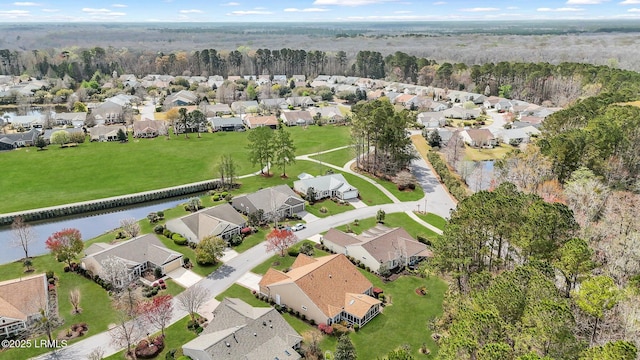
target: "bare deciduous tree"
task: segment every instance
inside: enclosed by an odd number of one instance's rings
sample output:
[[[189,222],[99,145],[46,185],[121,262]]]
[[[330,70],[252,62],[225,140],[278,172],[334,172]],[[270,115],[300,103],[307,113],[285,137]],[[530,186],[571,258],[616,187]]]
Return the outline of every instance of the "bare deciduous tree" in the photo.
[[[463,158],[465,150],[465,146],[464,141],[457,131],[453,135],[442,150],[446,157],[447,161],[452,167],[456,168],[459,161]]]
[[[139,235],[140,233],[140,227],[136,219],[132,218],[128,218],[120,220],[120,225],[122,229],[126,236],[133,238]]]
[[[76,314],[80,313],[82,310],[80,307],[81,293],[79,289],[75,288],[69,291],[69,300],[71,304],[73,307],[73,313]]]
[[[128,284],[129,286],[130,278],[129,273],[125,262],[121,259],[113,256],[110,256],[105,259],[101,261],[102,270],[102,274],[98,274],[106,281],[112,285],[114,291],[119,292],[123,290]]]
[[[94,348],[87,356],[87,360],[102,360],[104,356],[104,350],[100,347],[96,348]]]
[[[12,238],[11,245],[14,247],[20,247],[24,252],[25,256],[24,258],[25,260],[29,258],[29,248],[30,244],[36,240],[36,234],[31,226],[25,222],[21,216],[17,216],[14,220],[11,226],[12,230]]]
[[[118,319],[114,328],[109,331],[113,344],[125,348],[127,356],[132,356],[133,352],[131,348],[142,335],[141,327],[138,320],[127,315],[126,313],[120,312],[118,315]]]
[[[201,285],[197,284],[191,287],[190,287],[177,297],[179,307],[183,310],[188,312],[192,320],[195,320],[195,316],[198,310],[209,298],[210,293],[206,288]]]

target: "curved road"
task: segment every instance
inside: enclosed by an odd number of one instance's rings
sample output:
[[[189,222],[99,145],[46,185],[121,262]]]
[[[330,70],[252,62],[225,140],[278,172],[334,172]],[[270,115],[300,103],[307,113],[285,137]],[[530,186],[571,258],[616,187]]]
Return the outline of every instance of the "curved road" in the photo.
[[[375,185],[393,201],[392,203],[355,209],[350,211],[323,218],[307,223],[307,228],[296,233],[299,241],[341,225],[349,223],[356,219],[374,217],[380,208],[387,213],[405,212],[419,223],[441,234],[441,231],[416,216],[413,211],[426,205],[427,211],[448,218],[451,210],[455,208],[455,204],[444,187],[439,182],[423,158],[419,157],[411,163],[411,170],[424,190],[425,197],[417,201],[402,202],[386,189],[373,180],[363,175],[353,172],[350,167],[353,161],[347,163],[343,168],[323,162],[322,164],[333,168],[353,174]],[[208,289],[212,298],[223,292],[248,272],[271,257],[273,253],[266,251],[264,244],[259,244],[231,259],[214,272],[200,280],[198,284]],[[96,348],[102,349],[105,357],[121,351],[122,347],[113,344],[109,331],[86,338],[65,348],[39,356],[34,359],[63,359],[67,360],[84,359]],[[174,313],[172,319],[173,324],[188,314],[179,309],[174,299]],[[299,156],[295,159],[318,162],[320,161],[309,158],[320,153]],[[341,147],[322,152],[322,153],[339,150],[347,147]],[[158,330],[151,328],[147,328],[148,332],[152,333]]]

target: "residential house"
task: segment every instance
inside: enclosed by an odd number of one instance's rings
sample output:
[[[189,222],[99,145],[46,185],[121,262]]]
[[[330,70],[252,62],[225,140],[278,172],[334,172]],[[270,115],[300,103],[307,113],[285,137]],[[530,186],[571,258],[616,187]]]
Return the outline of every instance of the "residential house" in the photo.
[[[458,130],[452,130],[444,128],[438,128],[436,130],[440,136],[441,140],[441,147],[446,146],[449,141],[455,134],[459,132]]]
[[[289,106],[284,98],[273,98],[271,99],[262,99],[260,102],[260,107],[266,110],[273,111],[285,109]]]
[[[287,185],[280,185],[272,187],[266,188],[253,193],[236,197],[232,201],[232,206],[238,211],[244,214],[247,214],[262,210],[265,218],[272,218],[276,213],[281,218],[287,217],[305,210],[305,201],[299,196]]]
[[[236,114],[244,114],[248,112],[257,112],[259,108],[259,105],[257,101],[253,100],[249,101],[237,101],[232,103],[231,106],[232,111]]]
[[[105,98],[105,102],[112,102],[117,104],[123,107],[131,105],[132,102],[138,101],[140,100],[137,96],[124,94],[119,94],[109,98]]]
[[[402,228],[390,228],[379,225],[365,231],[361,235],[348,234],[332,228],[322,238],[323,244],[333,252],[350,256],[362,262],[374,272],[379,272],[381,265],[389,269],[394,269],[398,267],[414,265],[424,259],[433,255],[426,245],[417,241]]]
[[[448,104],[444,103],[445,102],[432,101],[431,103],[426,106],[426,109],[432,112],[441,112],[446,110],[449,108]]]
[[[241,229],[246,226],[246,219],[241,215],[229,204],[225,203],[220,205],[204,209],[194,213],[175,219],[167,221],[166,228],[173,232],[183,235],[189,242],[198,243],[207,236],[215,236],[227,240],[233,236],[241,233]]]
[[[297,75],[293,74],[291,78],[296,82],[301,81],[303,82],[306,81],[306,75]],[[274,78],[275,80],[275,77]]]
[[[224,132],[233,131],[245,131],[245,127],[243,122],[241,118],[237,117],[232,117],[224,118],[218,117],[208,118],[208,120],[214,132],[217,131],[226,131]]]
[[[486,148],[492,148],[497,145],[497,140],[490,130],[486,129],[468,129],[460,132],[460,136],[461,136],[464,142],[473,147]]]
[[[500,98],[495,96],[490,96],[486,98],[483,104],[485,108],[495,108],[495,105],[502,100],[504,100]]]
[[[37,139],[40,134],[40,131],[36,129],[32,129],[26,132],[21,132],[9,134],[0,134],[0,150],[11,150],[19,147],[34,146]]]
[[[43,124],[43,120],[42,120],[40,115],[25,115],[23,116],[15,116],[11,117],[10,121],[15,129],[24,129],[26,130],[34,128],[42,128]]]
[[[337,123],[341,123],[345,121],[345,118],[342,112],[338,106],[325,106],[323,107],[319,107],[311,111],[312,115],[320,114],[321,119],[325,120],[328,123],[332,124]]]
[[[104,260],[113,257],[119,259],[126,264],[129,276],[128,280],[132,281],[140,277],[148,269],[152,270],[159,268],[162,274],[166,274],[181,267],[183,263],[182,254],[165,247],[155,234],[145,234],[132,239],[114,244],[102,243],[95,243],[85,249],[85,256],[81,260],[81,267],[104,279],[108,278],[105,273],[102,264]]]
[[[517,129],[532,126],[537,129],[540,129],[541,125],[541,121],[544,120],[540,118],[536,118],[533,120],[540,120],[536,122],[523,121],[522,119],[518,121],[514,121],[509,124],[511,129]],[[527,119],[532,117],[525,117],[525,121],[530,119]]]
[[[423,112],[417,115],[417,121],[423,124],[427,128],[437,128],[442,127],[446,124],[446,120],[443,112]]]
[[[271,307],[253,307],[238,298],[224,298],[212,313],[212,319],[200,335],[182,346],[183,354],[194,360],[211,360],[226,359],[231,360],[264,359],[297,360],[302,358],[297,351],[303,338],[287,322],[278,311]]]
[[[268,116],[247,116],[243,119],[248,128],[252,129],[265,126],[275,129],[278,127],[279,123],[278,119],[275,116],[272,115]]]
[[[186,90],[182,90],[168,96],[167,96],[163,104],[167,109],[178,106],[194,105],[198,100],[198,96],[194,92]]]
[[[56,113],[53,117],[53,121],[55,125],[60,126],[72,125],[74,127],[82,127],[84,124],[87,116],[87,112],[71,112],[67,113]]]
[[[207,116],[216,116],[229,115],[233,112],[228,104],[221,103],[217,103],[219,104],[212,104],[208,105],[204,104],[200,104],[199,109]]]
[[[443,113],[446,118],[459,119],[467,120],[474,119],[480,116],[481,113],[479,109],[465,109],[461,107],[453,107],[443,111]]]
[[[260,292],[274,300],[276,304],[285,305],[305,315],[307,319],[312,319],[317,323],[331,324],[344,321],[361,327],[380,313],[381,302],[371,296],[373,292],[373,284],[342,254],[338,254],[315,258],[300,254],[291,266],[291,270],[286,273],[273,269],[269,269],[259,282]]]
[[[118,133],[120,129],[127,134],[127,130],[125,126],[121,125],[99,125],[93,127],[89,129],[90,141],[99,141],[103,142],[112,141],[118,141]]]
[[[51,135],[56,132],[59,131],[64,131],[68,133],[69,134],[79,133],[83,135],[83,136],[86,134],[84,129],[80,128],[56,128],[54,129],[46,129],[43,133],[42,135],[44,140],[49,144],[50,143]]]
[[[416,95],[410,94],[402,94],[394,98],[393,103],[405,107],[410,101],[416,97]]]
[[[294,181],[294,190],[301,194],[306,195],[309,189],[312,188],[314,192],[316,201],[317,200],[329,197],[344,200],[356,199],[359,196],[358,189],[349,184],[342,174],[328,174],[328,175],[313,177],[303,177],[296,181]]]
[[[513,102],[510,101],[505,99],[501,99],[499,102],[494,105],[494,107],[497,111],[501,112],[510,111],[512,110],[514,106]]]
[[[48,282],[45,274],[39,274],[37,275],[27,276],[0,282],[0,339],[12,338],[21,335],[36,320],[41,317],[41,311],[48,313],[50,304],[48,296]]]
[[[145,119],[133,122],[133,136],[137,138],[151,138],[156,137],[160,135],[166,135],[168,132],[168,127],[166,122],[162,120],[155,120]]]
[[[304,108],[312,106],[315,106],[315,102],[308,96],[299,96],[297,97],[290,97],[286,99],[287,104],[293,107],[297,107]]]
[[[502,142],[513,145],[518,145],[522,143],[528,143],[531,137],[540,135],[541,132],[535,127],[530,125],[525,127],[515,128],[510,129],[506,130],[502,130],[496,135]]]
[[[543,117],[533,116],[521,116],[519,121],[528,125],[526,126],[533,125],[540,126],[544,120],[544,118]]]
[[[123,114],[124,110],[123,106],[111,101],[106,101],[91,110],[91,115],[95,120],[96,124],[100,125],[107,124],[122,123],[124,120]]]
[[[281,113],[281,118],[284,124],[288,126],[296,126],[309,125],[314,123],[313,115],[308,111],[302,110],[300,111],[285,111]]]

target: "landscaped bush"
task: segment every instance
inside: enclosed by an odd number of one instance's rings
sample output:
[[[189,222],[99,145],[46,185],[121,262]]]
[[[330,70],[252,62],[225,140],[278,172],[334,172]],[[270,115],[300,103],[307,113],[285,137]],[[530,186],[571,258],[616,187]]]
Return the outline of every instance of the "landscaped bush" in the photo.
[[[177,246],[178,245],[182,245],[180,246],[186,245],[188,241],[182,235],[175,233],[174,233],[171,238]]]
[[[324,334],[328,335],[332,335],[333,331],[333,329],[331,326],[324,323],[322,323],[318,325],[318,329]]]
[[[159,234],[163,234],[163,233],[165,229],[163,225],[156,225],[154,228],[154,233]]]
[[[345,334],[349,333],[349,329],[345,326],[341,324],[337,323],[335,323],[330,326],[333,328],[333,334],[337,337],[339,337]]]
[[[298,256],[299,254],[299,250],[293,247],[290,247],[287,252],[289,256],[294,257]]]
[[[216,194],[212,196],[212,201],[215,202],[219,201],[220,199],[220,195],[218,194]]]
[[[156,357],[164,348],[164,343],[163,336],[158,336],[150,342],[144,339],[139,342],[135,349],[135,354],[137,358],[148,359]]]
[[[173,232],[165,228],[163,231],[163,236],[164,236],[169,239],[172,239],[173,233]]]
[[[241,244],[243,241],[243,236],[239,235],[235,234],[237,235],[233,235],[229,240],[229,245],[233,246],[237,246]]]
[[[324,213],[323,214],[328,212],[328,209],[327,208],[323,206],[323,208],[322,206],[319,210],[320,213]]]
[[[48,271],[46,271],[46,277],[47,279],[51,279],[55,277],[54,271],[50,270]]]
[[[426,236],[419,234],[417,236],[417,240],[420,242],[429,246],[432,244],[430,238],[429,240]]]

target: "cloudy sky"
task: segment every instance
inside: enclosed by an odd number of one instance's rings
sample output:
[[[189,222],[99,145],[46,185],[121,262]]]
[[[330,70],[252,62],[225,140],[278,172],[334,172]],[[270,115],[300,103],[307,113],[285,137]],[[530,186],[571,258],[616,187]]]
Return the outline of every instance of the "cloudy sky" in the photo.
[[[492,1],[472,0],[270,0],[241,0],[233,1],[199,0],[117,0],[113,1],[93,0],[45,0],[33,1],[0,2],[0,22],[72,22],[76,21],[93,22],[97,21],[140,22],[271,22],[330,21],[334,22],[355,21],[421,21],[444,20],[491,20],[564,19],[640,19],[640,0],[496,0]]]

